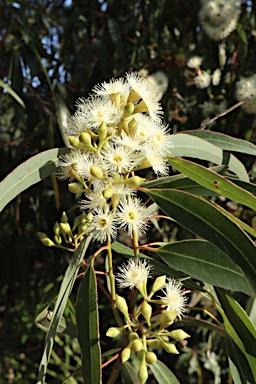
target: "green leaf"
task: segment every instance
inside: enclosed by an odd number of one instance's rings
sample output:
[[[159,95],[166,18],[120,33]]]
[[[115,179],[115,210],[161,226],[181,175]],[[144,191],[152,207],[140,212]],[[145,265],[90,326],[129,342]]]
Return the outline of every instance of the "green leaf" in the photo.
[[[185,131],[186,134],[192,135],[198,137],[211,143],[224,150],[238,152],[256,156],[256,145],[250,142],[244,140],[231,137],[222,133],[212,132],[213,131],[199,130],[192,130],[190,131]]]
[[[244,181],[249,182],[249,177],[246,170],[244,166],[236,157],[231,154],[225,152],[220,148],[216,146],[211,143],[200,138],[189,134],[180,133],[173,135],[173,143],[174,145],[171,151],[171,156],[184,157],[188,157],[195,158],[212,162],[219,165],[224,165],[228,166],[229,170],[236,174],[240,179]]]
[[[63,313],[65,309],[67,302],[75,281],[81,262],[84,257],[86,251],[93,236],[88,236],[79,246],[74,255],[67,269],[61,285],[54,309],[49,329],[46,335],[45,344],[42,358],[40,363],[38,375],[38,379],[37,384],[41,384],[45,383],[45,377],[47,372],[47,368],[51,354],[55,336],[62,318]]]
[[[94,270],[92,265],[90,265],[84,275],[78,291],[76,308],[77,330],[78,340],[81,348],[82,362],[82,368],[84,383],[101,384],[101,363],[99,339],[98,320],[97,290],[96,278]]]
[[[18,95],[8,84],[4,83],[4,81],[0,79],[0,87],[1,87],[7,91],[25,110],[26,107],[23,101]]]
[[[1,181],[0,186],[0,213],[8,203],[18,195],[25,190],[31,186],[39,182],[56,171],[56,165],[58,161],[58,157],[68,152],[69,150],[65,148],[61,148],[57,149],[50,149],[32,157],[14,169],[6,178]]]
[[[153,364],[149,366],[158,383],[159,384],[180,384],[179,380],[176,377],[164,363],[158,360]]]
[[[168,158],[168,162],[175,168],[180,172],[184,174],[191,179],[204,187],[217,192],[222,195],[232,200],[256,210],[256,200],[255,196],[243,189],[239,187],[224,177],[202,166],[187,160],[175,158]]]
[[[143,189],[158,205],[166,214],[193,233],[207,240],[216,246],[226,254],[243,272],[251,289],[251,294],[255,294],[256,290],[256,249],[255,245],[247,235],[232,221],[212,204],[198,197],[191,195],[184,191],[172,190]]]
[[[224,252],[209,242],[204,240],[186,240],[167,244],[157,249],[157,252],[162,259],[170,266],[195,278],[213,285],[232,290],[239,291],[250,294],[251,292],[243,272],[231,260]]]
[[[253,374],[253,383],[256,382],[256,342],[255,344],[256,336],[256,330],[245,311],[243,309],[229,293],[222,289],[216,287],[216,292],[221,305],[222,309],[221,313],[223,317],[226,329],[231,338],[238,347],[245,357],[249,364],[251,370]],[[238,365],[238,370],[240,373],[244,371],[243,366],[240,370]],[[245,377],[245,379],[251,380],[251,378]],[[241,362],[241,358],[238,358],[239,362]]]
[[[187,277],[187,276],[182,273],[175,270],[175,269],[171,268],[165,264],[153,259],[153,258],[140,253],[139,252],[139,257],[143,258],[149,262],[154,268],[154,272],[161,275],[161,274],[173,277],[177,279],[183,279]],[[116,241],[111,244],[112,249],[123,256],[130,258],[130,257],[134,257],[134,254],[132,249]],[[203,290],[197,284],[190,280],[184,280],[183,284],[186,288],[191,289]]]
[[[121,367],[121,379],[123,384],[140,384],[140,381],[138,377],[138,373],[130,363],[130,362],[126,361],[128,362],[123,363]]]

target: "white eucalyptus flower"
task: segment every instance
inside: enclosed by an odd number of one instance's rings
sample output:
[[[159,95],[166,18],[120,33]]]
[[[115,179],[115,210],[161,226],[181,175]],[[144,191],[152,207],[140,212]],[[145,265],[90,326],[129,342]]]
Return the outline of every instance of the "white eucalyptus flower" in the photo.
[[[99,241],[102,242],[106,241],[107,238],[111,238],[113,239],[117,236],[116,219],[114,213],[108,211],[108,209],[96,208],[93,212],[92,210],[93,216],[92,221],[90,225],[91,230],[94,236],[94,239]]]
[[[133,231],[136,232],[139,238],[145,232],[149,224],[144,221],[147,217],[147,208],[143,207],[140,200],[134,198],[132,199],[128,199],[128,201],[120,201],[118,206],[117,217],[118,224],[119,224],[121,229],[127,230],[130,237],[133,238]]]
[[[131,170],[133,166],[134,154],[132,149],[121,145],[115,145],[117,144],[110,143],[109,145],[104,147],[101,151],[102,158],[104,159],[102,166],[105,171],[109,174],[117,173],[122,174],[120,173],[125,173],[125,174]]]
[[[196,69],[200,67],[202,63],[203,59],[202,57],[196,55],[194,56],[193,56],[188,60],[187,65],[189,68]]]
[[[197,88],[203,89],[208,87],[209,86],[211,82],[211,78],[208,72],[204,71],[201,72],[201,73],[194,78],[195,86],[196,84]]]
[[[186,311],[185,307],[187,302],[187,298],[184,295],[184,291],[182,288],[182,284],[173,279],[169,279],[164,289],[162,290],[164,294],[160,299],[161,304],[166,306],[166,310],[173,310],[177,312],[177,316],[180,317]]]
[[[118,268],[121,272],[116,274],[116,279],[120,288],[129,288],[131,289],[135,287],[137,288],[151,276],[150,272],[153,267],[148,264],[146,260],[142,260],[136,257],[131,257],[128,261],[128,263],[124,263],[120,266]]]

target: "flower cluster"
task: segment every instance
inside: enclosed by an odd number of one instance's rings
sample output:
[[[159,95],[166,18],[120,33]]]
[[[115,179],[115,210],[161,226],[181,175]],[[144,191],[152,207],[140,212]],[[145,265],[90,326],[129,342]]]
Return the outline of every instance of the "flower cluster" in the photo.
[[[166,176],[168,172],[167,156],[171,154],[172,140],[168,127],[161,122],[162,109],[159,103],[159,90],[152,81],[141,77],[136,73],[128,73],[125,78],[116,79],[97,85],[93,88],[93,94],[87,99],[80,98],[77,103],[77,111],[70,119],[67,130],[68,139],[72,147],[71,151],[62,157],[59,162],[57,174],[60,179],[67,179],[69,183],[69,190],[73,193],[84,193],[84,198],[80,202],[81,208],[92,212],[92,219],[88,227],[88,231],[93,231],[94,238],[102,242],[109,238],[115,238],[117,234],[117,228],[127,230],[131,237],[138,236],[145,232],[147,225],[144,220],[148,217],[147,210],[136,196],[136,187],[146,180],[136,175],[136,171],[149,168],[158,176]]]
[[[231,34],[235,30],[237,23],[241,10],[241,0],[201,0],[201,8],[199,12],[199,16],[200,22],[205,32],[211,39],[216,40],[220,40],[225,38]]]
[[[200,67],[203,61],[203,58],[199,56],[195,55],[190,58],[187,62],[188,69],[189,68],[194,70],[194,76],[193,81],[197,88],[202,89],[206,88],[212,83],[213,86],[218,86],[220,82],[221,78],[221,70],[218,68],[214,70],[212,74],[209,73],[209,71],[203,70]]]
[[[242,101],[247,100],[242,106],[242,107],[246,113],[251,114],[255,114],[256,112],[256,74],[253,74],[253,75],[249,77],[241,78],[236,84],[236,91],[235,96],[238,101]]]
[[[179,354],[175,342],[180,342],[186,338],[190,337],[187,333],[180,329],[171,330],[167,329],[172,325],[177,317],[180,318],[185,311],[187,299],[184,295],[185,291],[182,288],[181,283],[169,278],[166,284],[166,276],[160,276],[156,278],[151,288],[150,293],[147,292],[147,281],[151,276],[152,266],[149,265],[146,260],[142,261],[141,259],[132,257],[128,262],[119,267],[119,273],[117,273],[116,278],[120,288],[134,288],[138,290],[142,296],[142,301],[135,308],[133,314],[128,314],[128,307],[124,298],[117,296],[116,303],[118,310],[122,312],[126,320],[126,324],[121,327],[112,327],[108,329],[107,336],[112,337],[117,337],[125,328],[128,333],[128,343],[121,352],[121,359],[123,363],[131,357],[131,352],[135,352],[141,363],[138,374],[141,383],[145,383],[148,377],[147,366],[152,364],[157,360],[157,356],[152,350],[156,351],[162,348],[169,354]],[[162,295],[157,299],[152,299],[153,295],[161,289]]]

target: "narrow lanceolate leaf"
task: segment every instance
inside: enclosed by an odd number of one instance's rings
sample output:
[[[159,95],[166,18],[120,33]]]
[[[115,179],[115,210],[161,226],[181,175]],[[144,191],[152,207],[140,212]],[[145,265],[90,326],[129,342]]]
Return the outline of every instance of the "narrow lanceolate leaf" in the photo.
[[[249,192],[241,188],[217,173],[202,166],[187,160],[169,157],[168,161],[172,166],[180,172],[184,174],[191,179],[204,187],[214,191],[232,200],[256,210],[256,197]]]
[[[238,152],[256,156],[256,145],[250,142],[244,140],[231,137],[222,133],[212,132],[213,131],[195,130],[190,130],[192,131],[187,131],[184,133],[189,134],[198,137],[211,143],[215,145],[224,150]]]
[[[158,249],[157,252],[162,259],[170,266],[191,276],[204,282],[220,287],[236,291],[240,291],[250,295],[251,291],[249,286],[242,270],[234,264],[226,254],[218,248],[206,240],[186,240],[167,244],[166,244]]]
[[[91,236],[88,236],[80,245],[74,254],[69,266],[67,269],[61,285],[54,309],[51,319],[51,322],[48,331],[46,335],[45,344],[42,358],[40,363],[37,384],[41,384],[45,383],[45,375],[46,377],[48,363],[50,358],[55,336],[57,334],[67,302],[75,281],[81,262],[84,257],[85,253],[92,238]]]
[[[180,384],[179,380],[176,377],[164,363],[158,360],[154,363],[155,364],[150,365],[150,368],[157,381],[158,384]]]
[[[4,81],[0,79],[0,87],[4,88],[23,108],[27,108],[26,107],[23,101],[18,95],[8,84],[4,83]]]
[[[46,177],[50,175],[56,171],[56,165],[58,161],[58,157],[63,154],[67,153],[68,149],[63,148],[51,149],[34,156],[20,165],[11,172],[6,178],[1,181],[0,186],[0,213],[6,205],[13,199],[22,192],[31,186],[39,182]]]
[[[220,148],[207,141],[195,136],[190,135],[188,134],[181,133],[173,135],[173,143],[174,145],[171,151],[170,155],[180,157],[188,157],[195,158],[212,162],[219,165],[226,165],[230,171],[236,174],[240,179],[244,181],[249,182],[249,177],[245,168],[243,164],[233,155],[225,152]]]
[[[121,379],[123,384],[140,384],[140,381],[138,377],[138,373],[135,369],[131,364],[130,362],[126,361],[126,362],[122,364],[121,371]]]
[[[245,311],[243,309],[229,293],[222,289],[216,288],[217,295],[222,308],[221,313],[223,317],[227,333],[236,345],[230,345],[233,349],[237,349],[242,353],[240,353],[251,369],[245,369],[245,362],[241,367],[242,358],[238,356],[238,352],[237,351],[233,357],[238,357],[237,360],[233,361],[237,367],[237,369],[243,379],[246,379],[253,383],[256,382],[256,330]],[[251,373],[254,377],[248,377]]]
[[[95,273],[91,264],[87,269],[79,288],[77,299],[76,311],[77,329],[78,340],[80,345],[82,357],[82,368],[84,383],[99,384],[101,383],[101,363],[99,339],[98,322],[97,290]]]
[[[143,189],[158,205],[166,214],[193,233],[207,240],[216,246],[226,254],[243,272],[249,286],[252,294],[256,294],[256,249],[255,245],[247,235],[231,220],[223,213],[212,204],[200,198],[183,191],[173,190]]]

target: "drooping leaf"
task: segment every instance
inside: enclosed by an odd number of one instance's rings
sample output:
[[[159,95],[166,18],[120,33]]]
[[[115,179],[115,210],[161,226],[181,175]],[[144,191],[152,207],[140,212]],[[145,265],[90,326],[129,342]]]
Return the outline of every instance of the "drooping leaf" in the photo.
[[[55,337],[63,315],[67,302],[69,296],[73,287],[82,259],[83,259],[86,251],[92,238],[91,236],[88,236],[79,246],[74,255],[67,269],[61,285],[54,309],[51,321],[48,332],[47,331],[45,342],[43,354],[39,367],[38,378],[37,384],[45,384],[45,377],[47,372],[47,368],[51,354],[52,349],[54,342]]]
[[[180,172],[184,174],[191,179],[204,187],[217,192],[217,193],[226,197],[232,200],[256,210],[256,197],[250,193],[243,189],[239,187],[224,177],[202,166],[187,160],[175,158],[168,158],[168,162],[175,168]]]
[[[168,243],[158,249],[157,252],[162,259],[170,266],[191,276],[204,282],[227,289],[240,291],[248,294],[252,293],[243,272],[240,268],[236,266],[226,254],[218,248],[209,242],[204,240],[185,240],[172,243]]]
[[[245,168],[243,164],[233,155],[223,151],[222,149],[216,146],[209,142],[198,137],[182,133],[173,135],[173,143],[174,145],[171,151],[172,156],[184,157],[188,157],[195,158],[212,162],[219,165],[226,165],[230,171],[236,174],[240,179],[244,181],[249,182],[249,177]]]
[[[43,179],[51,174],[56,171],[56,165],[58,161],[58,157],[68,152],[68,149],[64,148],[57,149],[50,149],[32,157],[17,167],[8,175],[1,181],[0,186],[0,213],[6,205],[19,194],[31,186],[39,182]]]
[[[101,384],[101,361],[99,339],[97,293],[96,276],[92,265],[90,265],[86,271],[83,278],[78,291],[76,308],[77,330],[78,340],[80,345],[82,358],[82,369],[84,382],[86,383]]]
[[[158,360],[155,363],[150,366],[150,368],[158,383],[159,384],[180,384],[179,380],[176,377],[164,363]]]
[[[121,371],[121,379],[123,384],[139,384],[140,382],[139,378],[138,377],[138,373],[131,364],[130,362],[126,361],[126,362],[122,364]]]
[[[245,140],[234,138],[230,136],[224,134],[211,131],[203,130],[192,130],[190,131],[185,131],[186,134],[192,135],[198,137],[211,143],[224,150],[238,152],[256,156],[256,146],[252,143]]]
[[[48,310],[48,307],[38,314],[35,320],[35,321],[40,328],[47,332],[49,329],[51,323],[52,315],[53,317],[53,312]],[[75,338],[77,337],[75,324],[74,324],[69,321],[68,321],[63,317],[61,317],[57,330],[57,333],[63,333]]]
[[[7,91],[23,108],[27,108],[26,107],[23,101],[15,91],[7,84],[2,80],[0,78],[0,87],[1,87]]]
[[[222,308],[221,314],[223,316],[226,329],[230,337],[242,353],[245,359],[249,362],[250,369],[253,375],[253,381],[251,382],[256,382],[256,342],[255,344],[256,336],[256,330],[245,311],[229,293],[224,290],[220,288],[216,288],[216,292],[220,303]],[[240,356],[236,365],[240,374],[245,370],[239,368],[238,363],[242,361]],[[246,372],[249,374],[249,370],[247,368]],[[246,379],[251,380],[251,378],[246,377]],[[237,349],[234,345],[233,349]],[[236,354],[237,357],[237,351]]]
[[[193,233],[209,241],[220,249],[243,271],[252,294],[256,294],[256,249],[255,245],[247,235],[235,223],[212,204],[200,198],[183,191],[173,190],[143,189],[159,206],[166,214]]]

